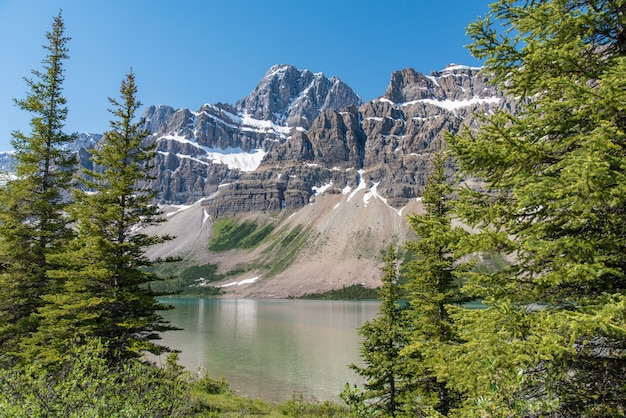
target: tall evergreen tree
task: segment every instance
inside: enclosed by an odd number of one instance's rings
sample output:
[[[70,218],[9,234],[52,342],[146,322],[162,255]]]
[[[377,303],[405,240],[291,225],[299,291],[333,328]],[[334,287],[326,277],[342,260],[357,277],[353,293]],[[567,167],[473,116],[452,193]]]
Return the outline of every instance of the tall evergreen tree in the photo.
[[[53,283],[46,273],[50,266],[47,257],[65,246],[71,234],[64,213],[75,160],[67,149],[67,145],[74,140],[74,136],[65,134],[63,130],[68,110],[63,92],[64,71],[63,63],[68,57],[67,43],[70,39],[64,35],[64,23],[60,12],[53,20],[52,30],[45,35],[50,44],[43,46],[47,52],[41,71],[32,71],[34,78],[25,80],[30,90],[25,99],[15,101],[18,107],[33,114],[30,124],[32,131],[28,136],[19,131],[13,132],[13,140],[16,179],[8,181],[0,192],[0,352],[8,353],[15,350],[15,342],[36,328],[35,313],[43,304],[42,296],[51,291],[50,287]]]
[[[363,408],[374,416],[388,416],[395,417],[402,411],[406,393],[412,391],[412,384],[413,378],[407,366],[407,359],[400,354],[408,342],[407,318],[406,311],[400,304],[399,266],[397,252],[393,245],[390,245],[384,258],[385,265],[382,269],[383,273],[380,297],[382,301],[378,316],[362,325],[358,332],[363,338],[361,349],[361,356],[365,364],[364,368],[353,364],[350,367],[365,379],[364,390],[359,398],[359,392],[343,393],[344,398],[355,398],[364,403]]]
[[[494,3],[488,16],[469,26],[472,54],[485,61],[484,72],[495,76],[495,81],[506,93],[524,100],[516,116],[502,110],[488,117],[478,133],[466,132],[448,139],[464,175],[477,177],[485,183],[482,190],[464,190],[464,220],[482,231],[476,237],[477,249],[498,249],[515,259],[513,266],[493,274],[472,274],[466,289],[486,301],[491,308],[465,318],[465,329],[472,342],[464,357],[467,388],[482,404],[483,413],[490,408],[518,415],[552,414],[556,416],[626,416],[626,251],[626,15],[625,0],[573,0],[525,1],[501,0]]]
[[[157,312],[164,308],[155,299],[148,284],[154,277],[144,269],[152,264],[145,254],[147,247],[164,241],[167,237],[152,236],[141,232],[141,228],[163,221],[160,210],[154,201],[156,191],[146,186],[154,155],[154,146],[146,143],[147,132],[140,130],[140,124],[134,121],[135,113],[141,104],[136,98],[135,76],[131,71],[121,85],[121,100],[109,99],[113,106],[111,112],[115,118],[99,147],[92,154],[94,170],[85,170],[82,189],[76,191],[75,204],[69,209],[78,234],[65,252],[55,255],[52,260],[62,267],[48,272],[62,284],[60,291],[45,298],[48,304],[40,310],[41,329],[26,343],[33,355],[56,363],[67,344],[73,343],[74,338],[99,337],[107,344],[110,359],[114,361],[138,355],[143,349],[158,353],[162,348],[154,343],[158,331],[171,329]]]
[[[406,288],[409,294],[410,315],[412,320],[410,342],[404,351],[414,359],[411,363],[411,369],[417,380],[416,390],[411,394],[413,399],[407,410],[411,416],[447,416],[460,402],[461,394],[449,385],[447,375],[447,366],[453,359],[449,357],[450,347],[460,343],[450,311],[453,305],[458,306],[467,299],[461,292],[461,275],[468,270],[469,264],[460,262],[461,255],[460,243],[469,234],[459,226],[453,226],[454,203],[451,184],[445,173],[446,156],[444,150],[439,150],[433,156],[432,166],[423,197],[425,214],[411,214],[407,219],[418,237],[416,241],[407,242],[406,247],[414,258],[406,265]]]

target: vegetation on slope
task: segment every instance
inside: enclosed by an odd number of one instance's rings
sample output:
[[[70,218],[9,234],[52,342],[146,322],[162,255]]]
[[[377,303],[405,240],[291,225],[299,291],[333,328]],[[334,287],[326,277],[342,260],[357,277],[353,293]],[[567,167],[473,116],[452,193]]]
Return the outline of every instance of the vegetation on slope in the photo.
[[[218,267],[216,264],[208,263],[201,265],[194,265],[186,267],[162,280],[157,280],[150,283],[151,290],[157,294],[164,295],[180,294],[185,295],[208,296],[218,296],[221,290],[209,284],[222,280],[224,276],[216,273]],[[161,267],[165,269],[168,267]]]
[[[235,219],[229,218],[222,218],[215,221],[214,226],[213,235],[209,243],[209,250],[216,252],[226,251],[232,249],[252,249],[259,245],[274,229],[274,225],[271,223],[260,225],[255,221],[245,221],[238,223]]]
[[[208,247],[210,251],[219,252],[235,249],[246,250],[256,248],[264,244],[266,245],[257,261],[251,263],[249,267],[262,269],[267,276],[273,276],[285,270],[295,261],[310,236],[310,229],[299,225],[294,226],[286,225],[276,232],[274,223],[259,224],[255,221],[246,220],[239,222],[233,218],[223,218],[215,221],[213,234]]]
[[[287,226],[280,230],[273,239],[272,243],[263,253],[269,256],[265,262],[264,268],[267,276],[273,276],[287,269],[296,259],[304,247],[311,233],[310,228],[306,228],[301,225],[297,225],[291,229]]]
[[[375,300],[379,299],[379,293],[380,289],[376,289],[368,288],[360,284],[355,284],[350,286],[345,286],[340,289],[334,289],[326,292],[318,293],[306,294],[298,298],[300,299],[332,300]]]

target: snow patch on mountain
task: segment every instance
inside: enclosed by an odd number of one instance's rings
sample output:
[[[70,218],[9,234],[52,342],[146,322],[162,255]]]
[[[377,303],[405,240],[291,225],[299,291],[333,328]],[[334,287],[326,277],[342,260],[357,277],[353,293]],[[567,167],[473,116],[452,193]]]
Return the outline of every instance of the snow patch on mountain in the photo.
[[[214,163],[226,164],[231,169],[239,169],[240,171],[247,172],[253,171],[257,169],[266,153],[263,149],[254,149],[249,152],[245,152],[240,148],[229,148],[224,150],[214,149],[208,149],[206,158]]]
[[[458,109],[481,104],[495,104],[499,103],[502,99],[496,97],[484,98],[474,97],[470,99],[458,100],[444,100],[424,99],[403,103],[397,105],[400,106],[408,106],[412,105],[416,103],[420,103],[431,104],[453,112]]]
[[[314,191],[314,195],[317,195],[322,194],[330,188],[332,187],[333,183],[331,182],[329,183],[328,183],[318,187],[317,186],[313,186],[312,189]]]
[[[194,141],[177,134],[170,134],[162,137],[161,139],[170,140],[184,144],[188,144],[205,152],[205,155],[194,158],[187,155],[179,154],[175,155],[180,158],[190,158],[200,163],[206,164],[210,162],[220,164],[225,164],[231,169],[237,169],[244,172],[253,171],[257,169],[266,153],[263,149],[254,149],[249,152],[245,152],[240,147],[223,149],[206,147],[201,145]],[[168,154],[168,152],[161,152],[161,154]]]
[[[363,176],[364,170],[362,169],[358,170],[359,176],[359,182],[358,186],[354,189],[350,195],[348,196],[347,201],[349,201],[361,190],[363,190],[367,188],[367,186],[365,180],[364,181]]]

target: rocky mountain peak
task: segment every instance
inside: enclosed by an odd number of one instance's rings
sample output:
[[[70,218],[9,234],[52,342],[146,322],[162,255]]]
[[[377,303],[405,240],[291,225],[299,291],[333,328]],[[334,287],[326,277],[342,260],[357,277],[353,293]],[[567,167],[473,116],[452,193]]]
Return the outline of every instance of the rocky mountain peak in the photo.
[[[257,120],[267,120],[283,126],[308,128],[316,117],[328,109],[339,109],[351,105],[360,105],[362,101],[358,95],[348,86],[336,77],[328,78],[322,73],[313,73],[308,70],[299,70],[294,65],[273,65],[264,76],[252,93],[245,98],[237,102],[236,107],[237,111]]]
[[[393,207],[401,207],[421,194],[428,174],[428,163],[433,145],[443,138],[443,132],[456,132],[463,126],[474,126],[476,113],[487,113],[499,108],[513,109],[516,102],[504,96],[489,83],[489,77],[476,68],[452,64],[441,70],[425,75],[408,68],[394,72],[383,96],[365,103],[340,79],[286,65],[275,65],[268,70],[251,94],[234,104],[206,104],[196,111],[165,106],[149,106],[142,112],[143,127],[150,132],[157,149],[153,187],[159,191],[159,203],[192,203],[204,198],[210,214],[217,214],[298,210],[313,200],[321,187],[337,194],[361,184],[376,185],[378,193]]]
[[[159,128],[166,123],[169,118],[175,111],[174,107],[163,105],[152,105],[146,107],[142,113],[141,118],[143,122],[142,129],[148,131],[146,132],[154,133],[158,132]]]
[[[481,68],[450,64],[440,71],[434,71],[427,75],[421,74],[410,68],[397,71],[392,74],[391,79],[383,98],[397,104],[413,102],[421,100],[433,100],[437,101],[448,100],[469,100],[477,98],[503,97],[493,86],[488,84],[489,77],[480,72]]]

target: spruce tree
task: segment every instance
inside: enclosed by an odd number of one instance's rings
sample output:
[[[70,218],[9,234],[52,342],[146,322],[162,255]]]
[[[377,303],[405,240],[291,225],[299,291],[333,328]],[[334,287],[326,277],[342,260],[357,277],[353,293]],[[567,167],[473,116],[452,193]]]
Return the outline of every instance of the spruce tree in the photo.
[[[433,156],[432,167],[423,196],[424,214],[410,214],[408,220],[419,239],[405,243],[412,258],[405,267],[411,324],[410,342],[403,352],[412,358],[410,368],[416,379],[416,389],[411,395],[412,401],[407,410],[410,416],[446,416],[460,403],[461,393],[449,386],[447,365],[455,359],[449,356],[451,347],[460,344],[450,310],[468,300],[461,292],[462,276],[468,269],[469,265],[460,261],[462,254],[460,244],[469,234],[459,226],[453,226],[454,201],[451,184],[445,173],[446,154],[444,150],[437,150]]]
[[[486,413],[492,410],[523,416],[626,416],[626,249],[626,35],[626,3],[622,0],[575,0],[523,1],[501,0],[493,4],[488,16],[470,25],[471,53],[486,63],[483,72],[494,77],[499,88],[523,102],[515,115],[503,110],[487,117],[478,133],[466,132],[448,138],[463,175],[483,181],[483,188],[463,191],[464,220],[480,230],[475,239],[477,250],[498,250],[514,260],[512,266],[491,274],[472,274],[465,290],[483,299],[490,308],[461,319],[470,342],[463,358],[466,381],[458,380],[475,397],[466,409]]]
[[[143,350],[159,353],[163,348],[153,341],[158,338],[157,332],[171,329],[157,312],[164,308],[156,300],[148,284],[154,277],[144,269],[152,264],[144,253],[149,246],[163,242],[166,238],[142,233],[143,228],[163,221],[160,210],[154,201],[156,191],[146,186],[154,155],[154,146],[147,143],[148,133],[140,129],[140,123],[134,121],[136,111],[141,105],[136,96],[135,76],[131,71],[120,85],[121,100],[109,99],[113,107],[111,111],[115,119],[111,121],[111,130],[105,133],[102,141],[92,154],[93,170],[85,169],[81,189],[76,191],[74,204],[69,210],[75,225],[77,235],[65,252],[55,255],[53,261],[62,267],[48,272],[63,285],[59,292],[46,297],[47,304],[40,312],[40,329],[28,342],[33,357],[39,357],[52,363],[57,362],[67,345],[98,337],[106,344],[110,360],[115,361],[140,355]]]
[[[406,311],[400,304],[399,266],[397,252],[393,245],[390,245],[384,258],[385,264],[383,268],[382,286],[380,291],[381,305],[378,316],[362,325],[358,330],[363,339],[360,352],[366,366],[362,367],[353,364],[349,366],[365,379],[364,389],[362,393],[355,391],[350,392],[348,387],[342,395],[350,405],[350,400],[364,403],[360,408],[373,416],[397,416],[402,411],[406,393],[412,391],[412,377],[407,366],[407,359],[400,354],[408,342],[407,318]]]
[[[43,296],[54,291],[54,283],[47,274],[50,267],[48,256],[57,252],[66,245],[71,234],[67,227],[68,221],[64,213],[75,160],[66,147],[75,137],[62,132],[68,111],[63,93],[64,70],[63,63],[68,57],[67,43],[70,39],[64,35],[64,23],[60,12],[53,20],[52,30],[45,35],[49,43],[43,47],[47,52],[41,71],[32,71],[33,79],[25,79],[30,90],[25,99],[16,100],[17,107],[33,115],[30,124],[32,131],[28,135],[18,131],[12,132],[13,140],[16,179],[9,180],[0,191],[0,352],[5,353],[15,352],[17,340],[35,330],[37,326],[34,314],[43,306]]]

